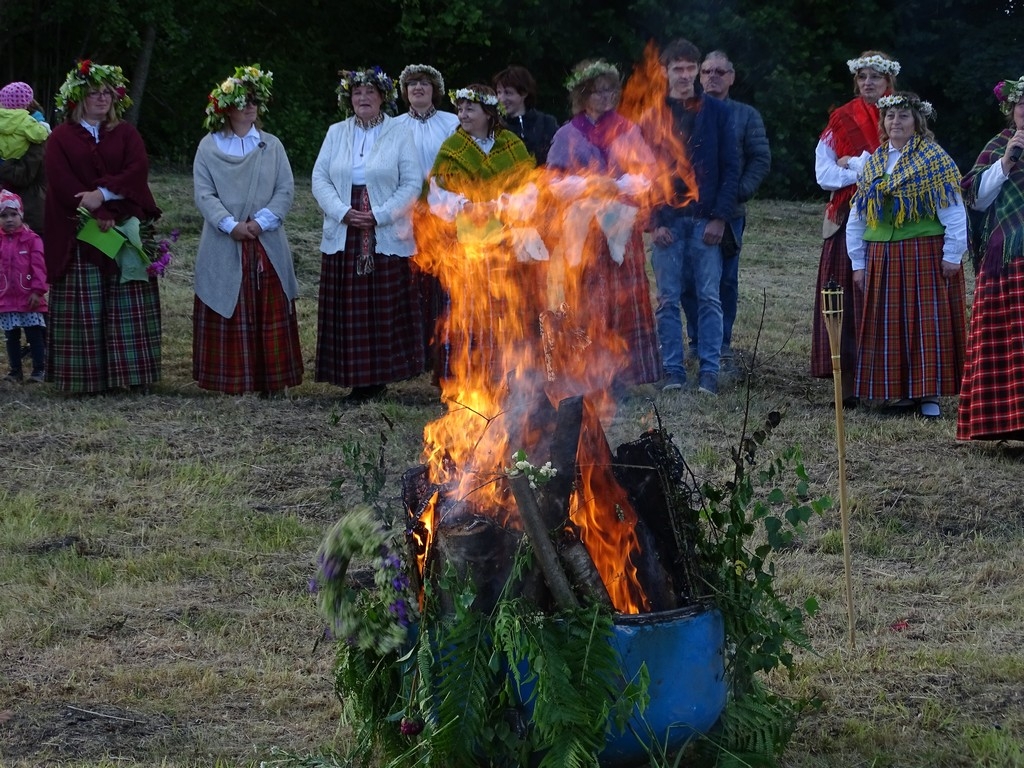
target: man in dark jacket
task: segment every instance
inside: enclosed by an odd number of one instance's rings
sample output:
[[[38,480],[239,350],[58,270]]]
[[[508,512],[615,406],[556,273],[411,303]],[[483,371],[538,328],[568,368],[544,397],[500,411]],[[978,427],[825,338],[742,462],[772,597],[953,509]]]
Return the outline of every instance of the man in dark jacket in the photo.
[[[734,367],[731,345],[733,326],[737,315],[738,297],[738,265],[745,223],[745,202],[752,198],[760,184],[768,174],[771,162],[770,147],[761,115],[754,107],[729,99],[729,92],[735,80],[735,70],[725,51],[717,50],[708,54],[700,68],[700,81],[705,95],[721,100],[731,108],[739,154],[740,167],[736,208],[724,235],[722,244],[723,268],[720,291],[723,313],[723,340],[721,352],[721,365],[724,371]],[[690,349],[695,351],[698,345],[697,298],[691,286],[685,286],[682,299],[683,309],[686,316]]]
[[[669,44],[659,57],[669,84],[665,105],[644,118],[642,128],[647,139],[658,155],[660,173],[671,173],[671,197],[653,211],[651,224],[653,245],[652,262],[657,284],[658,304],[656,314],[660,347],[666,376],[662,386],[664,390],[680,389],[687,382],[684,365],[681,301],[684,287],[692,283],[697,309],[699,374],[698,390],[710,394],[717,394],[723,331],[723,315],[720,291],[722,272],[721,244],[728,222],[733,218],[737,195],[739,168],[731,109],[721,101],[703,96],[696,87],[701,51],[682,38]]]

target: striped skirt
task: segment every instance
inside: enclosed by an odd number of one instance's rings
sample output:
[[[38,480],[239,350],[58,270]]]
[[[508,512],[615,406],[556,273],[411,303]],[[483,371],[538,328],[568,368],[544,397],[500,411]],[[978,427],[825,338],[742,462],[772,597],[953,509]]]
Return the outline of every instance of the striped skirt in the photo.
[[[853,285],[853,272],[846,245],[846,231],[845,224],[835,235],[823,241],[816,286],[812,325],[811,374],[817,378],[832,378],[833,372],[831,349],[827,330],[821,310],[821,291],[833,280],[843,288],[844,308],[841,332],[841,364],[844,374],[851,377],[857,366],[857,329],[863,309],[863,294]],[[844,395],[852,394],[844,391]]]
[[[315,380],[345,387],[374,386],[415,377],[424,370],[423,331],[418,293],[413,282],[410,259],[373,253],[373,241],[366,242],[366,231],[348,227],[344,252],[323,255],[320,279]],[[370,210],[364,187],[353,187],[352,206],[362,210]],[[372,272],[357,268],[361,260],[365,261],[368,249],[372,256]]]
[[[193,377],[201,388],[232,394],[251,392],[270,393],[301,384],[303,374],[298,325],[294,302],[287,298],[279,278],[262,245],[256,240],[242,242],[242,280],[237,304],[231,318],[225,318],[205,305],[197,296],[194,301],[193,332]]]
[[[867,242],[866,283],[864,309],[859,330],[860,353],[856,381],[856,395],[868,399],[895,399],[958,395],[963,374],[966,338],[965,283],[962,269],[948,281],[941,274],[943,236],[931,236],[893,242]]]
[[[161,316],[158,280],[120,282],[118,274],[104,276],[98,268],[75,253],[66,274],[51,285],[48,316],[49,336],[46,378],[63,391],[77,393],[99,393],[113,389],[146,386],[159,380],[161,367]]]
[[[974,300],[967,351],[967,358],[960,396],[956,434],[958,440],[1024,440],[1024,260],[1016,259],[994,274],[979,270]]]

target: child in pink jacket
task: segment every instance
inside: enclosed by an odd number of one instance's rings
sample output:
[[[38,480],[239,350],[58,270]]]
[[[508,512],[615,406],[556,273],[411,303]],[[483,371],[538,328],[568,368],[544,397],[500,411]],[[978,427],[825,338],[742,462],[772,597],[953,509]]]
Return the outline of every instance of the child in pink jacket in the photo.
[[[23,381],[21,329],[24,328],[32,359],[32,372],[28,380],[30,384],[44,381],[45,351],[45,322],[47,283],[42,238],[22,223],[24,213],[21,197],[9,191],[0,189],[0,327],[4,331],[11,372],[3,380],[17,384]]]

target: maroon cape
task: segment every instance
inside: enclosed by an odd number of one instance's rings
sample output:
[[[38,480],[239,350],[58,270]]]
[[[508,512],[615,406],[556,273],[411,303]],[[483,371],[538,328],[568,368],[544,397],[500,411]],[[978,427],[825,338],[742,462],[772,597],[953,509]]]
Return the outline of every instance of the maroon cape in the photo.
[[[103,127],[98,144],[86,128],[77,123],[64,123],[55,128],[46,143],[45,165],[48,184],[45,215],[44,244],[48,278],[52,283],[64,276],[70,262],[77,232],[79,199],[74,195],[103,187],[125,199],[107,201],[94,214],[97,218],[121,221],[134,216],[143,221],[158,218],[161,212],[157,206],[148,185],[148,158],[142,138],[133,126],[123,121],[110,128]],[[84,243],[81,250],[83,258],[100,267],[106,274],[116,269],[116,263]]]

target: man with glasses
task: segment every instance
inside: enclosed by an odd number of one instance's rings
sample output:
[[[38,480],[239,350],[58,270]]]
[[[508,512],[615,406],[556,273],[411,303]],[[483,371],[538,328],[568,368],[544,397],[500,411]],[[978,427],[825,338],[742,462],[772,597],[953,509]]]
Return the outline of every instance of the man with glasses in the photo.
[[[681,38],[669,44],[659,56],[669,86],[663,108],[652,110],[644,117],[642,128],[648,142],[658,153],[660,172],[670,175],[671,196],[652,213],[652,263],[657,284],[658,305],[655,313],[665,375],[662,390],[679,390],[687,383],[684,365],[681,301],[684,288],[691,284],[696,300],[696,316],[686,322],[700,327],[697,350],[699,361],[698,391],[717,395],[723,332],[723,314],[719,288],[722,276],[721,242],[736,203],[739,169],[731,110],[718,99],[707,98],[696,89],[701,51],[690,42]]]
[[[738,299],[738,265],[745,223],[745,202],[752,198],[760,184],[768,174],[771,162],[770,148],[762,117],[755,107],[729,99],[729,92],[735,80],[735,70],[725,51],[717,50],[708,54],[700,68],[700,80],[704,93],[727,104],[731,108],[739,153],[740,167],[736,208],[724,234],[721,246],[723,263],[720,293],[723,315],[723,338],[721,350],[721,366],[723,371],[731,373],[736,370],[731,346],[733,326],[737,315]],[[697,296],[691,285],[686,285],[683,292],[682,305],[686,316],[690,349],[695,353],[698,347]]]

